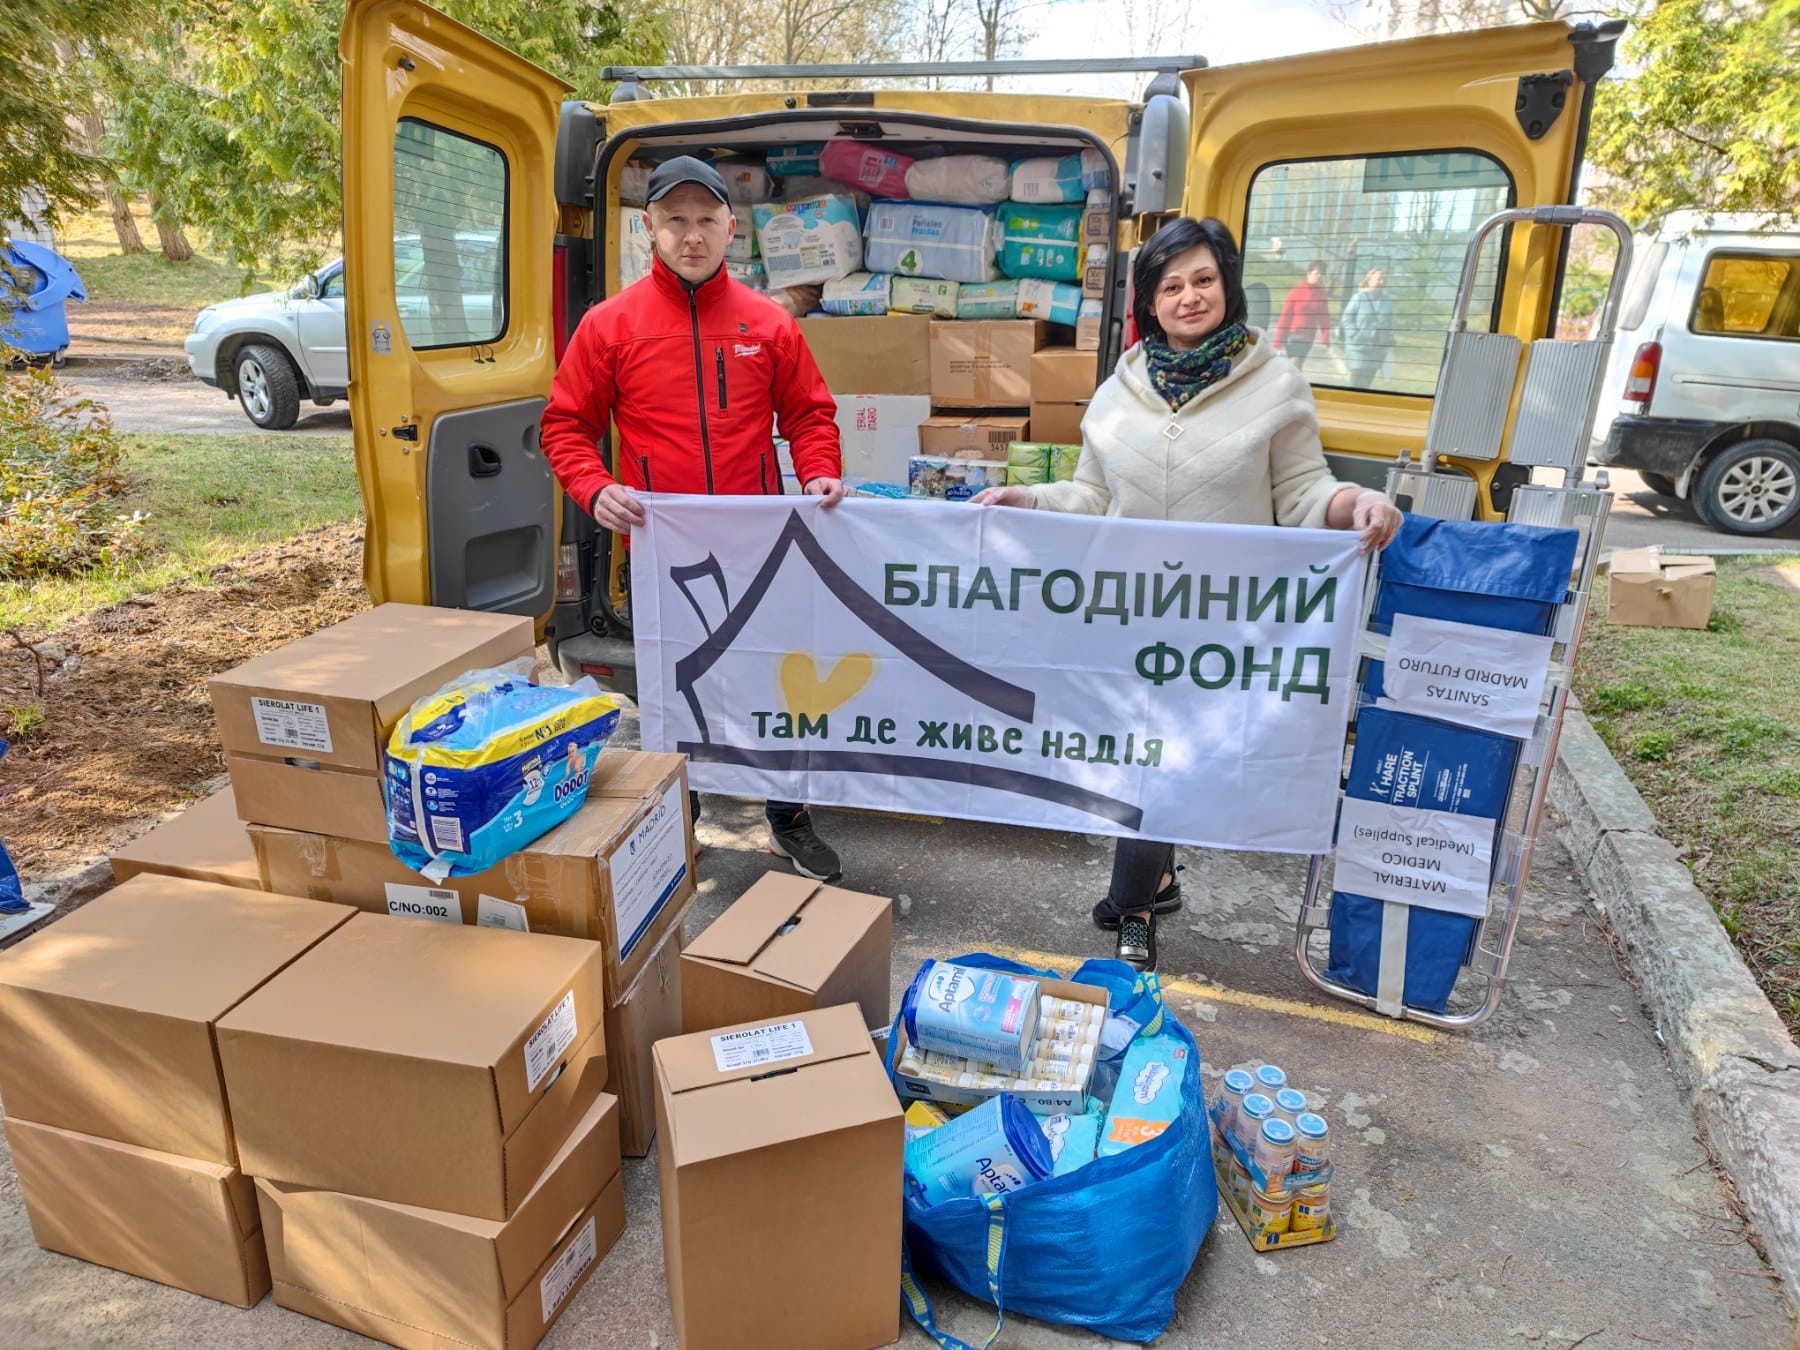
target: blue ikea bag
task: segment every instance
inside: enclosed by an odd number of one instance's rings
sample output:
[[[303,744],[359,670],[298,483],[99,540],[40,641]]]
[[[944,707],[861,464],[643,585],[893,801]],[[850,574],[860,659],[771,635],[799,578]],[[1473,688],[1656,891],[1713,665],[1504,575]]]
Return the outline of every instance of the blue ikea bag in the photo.
[[[1388,633],[1397,614],[1415,615],[1522,633],[1548,635],[1568,589],[1579,539],[1577,530],[1504,523],[1439,520],[1408,514],[1396,539],[1382,555],[1372,622],[1377,631]],[[1384,663],[1372,661],[1362,690],[1347,796],[1389,801],[1378,767],[1384,757],[1403,754],[1449,767],[1466,792],[1458,801],[1395,800],[1394,804],[1503,817],[1520,747],[1509,737],[1371,707],[1383,692]],[[1461,968],[1468,960],[1479,931],[1478,919],[1415,905],[1408,919],[1403,1000],[1409,1005],[1440,1014],[1445,1011]],[[1371,996],[1377,994],[1383,911],[1381,900],[1335,891],[1330,916],[1330,947],[1326,977]]]
[[[902,1290],[905,1310],[947,1350],[973,1349],[937,1327],[929,1300],[913,1274],[914,1265],[995,1306],[998,1321],[984,1348],[997,1340],[1008,1310],[1049,1322],[1080,1326],[1120,1340],[1145,1343],[1159,1336],[1174,1317],[1176,1297],[1217,1214],[1217,1195],[1200,1073],[1201,1053],[1187,1029],[1164,1010],[1158,978],[1117,961],[1089,961],[1067,979],[1105,990],[1111,1012],[1139,1023],[1141,1035],[1174,1035],[1189,1045],[1181,1116],[1160,1136],[1110,1157],[1101,1157],[1064,1176],[1042,1180],[1009,1195],[961,1199],[928,1206],[913,1194],[906,1198]],[[982,953],[949,958],[957,964],[1052,980],[1066,977]],[[893,1077],[900,1030],[897,1016],[889,1034],[888,1072]]]

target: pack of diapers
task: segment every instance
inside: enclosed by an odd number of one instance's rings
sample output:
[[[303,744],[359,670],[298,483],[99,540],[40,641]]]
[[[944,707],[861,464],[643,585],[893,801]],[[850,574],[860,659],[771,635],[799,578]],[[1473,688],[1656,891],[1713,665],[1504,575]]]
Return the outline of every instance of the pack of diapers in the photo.
[[[765,155],[765,168],[773,178],[789,178],[801,176],[821,176],[821,155],[825,147],[823,143],[810,143],[774,147]]]
[[[961,282],[984,282],[1001,276],[995,257],[997,238],[994,214],[982,209],[905,201],[882,201],[871,204],[866,231],[866,257],[868,269]]]
[[[918,160],[906,172],[906,195],[915,199],[953,205],[997,205],[1010,195],[1011,169],[1006,161],[992,156],[974,155],[951,155],[938,158]]]
[[[735,216],[734,234],[725,251],[726,262],[748,263],[759,255],[754,225],[748,213]]]
[[[963,283],[958,286],[957,313],[958,318],[973,320],[989,320],[1010,319],[1018,317],[1020,281],[1004,278],[999,280],[977,283]]]
[[[1000,239],[1000,267],[1008,277],[1033,278],[1070,283],[1079,283],[1081,262],[1081,205],[1034,206],[1011,202],[999,207],[996,216]]]
[[[1099,1156],[1110,1156],[1159,1136],[1179,1117],[1182,1103],[1182,1080],[1190,1051],[1186,1043],[1173,1036],[1151,1036],[1134,1039],[1125,1055],[1097,1151]]]
[[[1084,192],[1091,193],[1101,190],[1111,190],[1110,176],[1106,158],[1099,150],[1087,149],[1080,152],[1080,185]]]
[[[1058,1114],[1042,1118],[1039,1123],[1051,1149],[1054,1176],[1064,1176],[1095,1158],[1103,1122],[1102,1113],[1089,1112],[1080,1114]]]
[[[959,282],[902,276],[893,278],[889,300],[889,312],[896,314],[930,315],[941,318],[957,318],[958,312]]]
[[[861,272],[827,282],[823,285],[820,306],[826,314],[837,316],[874,316],[886,314],[889,309],[892,278],[889,274]]]
[[[649,276],[653,251],[652,239],[643,220],[644,213],[640,207],[622,207],[619,213],[619,263],[621,288]]]
[[[622,170],[620,178],[619,199],[622,204],[642,208],[646,202],[649,178],[655,166],[645,161],[634,158],[628,161]]]
[[[728,274],[736,280],[760,292],[766,292],[768,288],[768,280],[765,268],[759,259],[743,262],[728,260],[724,263]]]
[[[1077,322],[1083,297],[1081,287],[1072,284],[1036,279],[1026,279],[1019,281],[1017,317],[1042,320],[1072,326]]]
[[[854,140],[840,139],[827,142],[819,158],[819,172],[828,178],[868,193],[873,197],[900,198],[907,196],[907,171],[915,163],[911,157]]]
[[[383,759],[390,845],[397,858],[432,880],[476,873],[493,866],[575,813],[584,802],[592,769],[621,716],[619,706],[588,677],[568,687],[538,686],[511,670],[487,669],[470,672],[414,703],[392,733]]]
[[[727,158],[715,162],[713,166],[723,177],[731,204],[748,205],[769,201],[772,191],[769,175],[762,161],[748,158]]]
[[[1085,198],[1082,154],[1055,157],[1030,158],[1017,162],[1012,168],[1010,182],[1010,197],[1016,202],[1053,204],[1082,202]]]
[[[863,270],[863,242],[855,204],[846,196],[830,195],[755,205],[754,218],[758,246],[772,289],[821,284]],[[871,265],[869,270],[892,270]]]

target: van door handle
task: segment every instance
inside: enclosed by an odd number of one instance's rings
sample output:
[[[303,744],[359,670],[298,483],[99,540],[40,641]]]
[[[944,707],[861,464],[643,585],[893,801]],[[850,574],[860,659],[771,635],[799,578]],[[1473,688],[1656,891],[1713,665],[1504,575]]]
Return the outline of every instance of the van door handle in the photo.
[[[469,473],[472,478],[490,478],[497,477],[501,471],[502,461],[498,451],[493,447],[483,443],[476,442],[469,445]]]

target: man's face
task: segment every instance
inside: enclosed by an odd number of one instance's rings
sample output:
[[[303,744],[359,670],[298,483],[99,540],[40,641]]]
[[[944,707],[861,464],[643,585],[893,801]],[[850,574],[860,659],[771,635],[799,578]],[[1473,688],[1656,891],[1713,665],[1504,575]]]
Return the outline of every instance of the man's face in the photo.
[[[698,285],[717,273],[736,226],[731,209],[702,187],[684,183],[647,208],[646,217],[656,251],[666,265],[685,280]]]

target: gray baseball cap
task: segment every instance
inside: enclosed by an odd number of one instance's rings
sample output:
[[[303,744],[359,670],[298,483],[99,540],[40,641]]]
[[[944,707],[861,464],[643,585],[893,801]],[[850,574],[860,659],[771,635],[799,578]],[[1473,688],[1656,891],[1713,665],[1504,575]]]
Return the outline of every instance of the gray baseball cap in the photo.
[[[678,186],[691,183],[704,189],[725,204],[729,200],[725,181],[715,168],[701,159],[691,156],[680,156],[662,163],[650,174],[646,202],[659,201]]]

